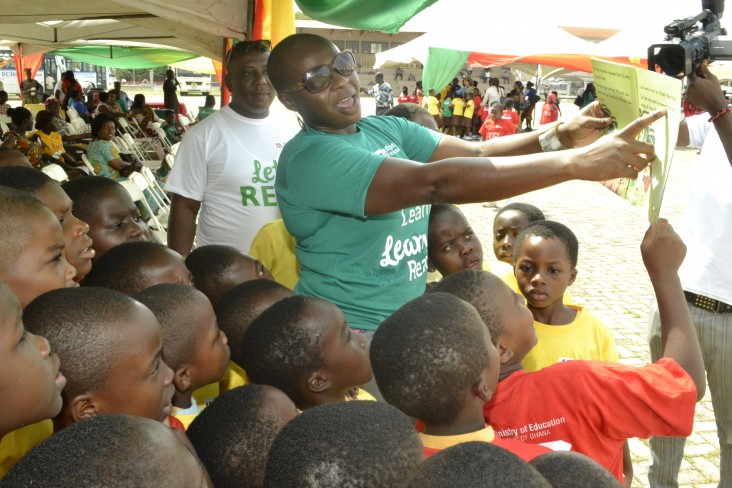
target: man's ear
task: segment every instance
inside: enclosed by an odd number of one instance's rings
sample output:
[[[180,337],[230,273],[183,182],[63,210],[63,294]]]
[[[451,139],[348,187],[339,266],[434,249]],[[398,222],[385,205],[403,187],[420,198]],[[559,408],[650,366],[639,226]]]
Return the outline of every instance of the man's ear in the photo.
[[[191,378],[189,366],[186,364],[174,371],[173,383],[177,391],[182,392],[188,391],[191,387]]]
[[[279,101],[288,109],[292,111],[297,112],[298,108],[296,104],[289,94],[279,94],[278,97]]]
[[[231,75],[227,72],[224,77],[224,83],[227,89],[231,92]]]
[[[319,369],[318,371],[312,372],[307,378],[307,387],[309,391],[313,393],[318,394],[322,393],[328,390],[332,386],[329,380]]]
[[[87,393],[78,395],[69,401],[69,413],[74,422],[77,422],[83,419],[92,417],[99,414],[98,406],[95,401],[92,394]]]
[[[483,372],[480,377],[474,384],[472,388],[474,395],[480,398],[483,402],[487,402],[492,398],[493,392],[488,386],[485,380]]]
[[[570,273],[570,277],[568,282],[568,286],[571,286],[574,282],[576,278],[577,274],[577,271],[575,267]]]
[[[510,346],[506,342],[502,340],[502,337],[499,337],[497,342],[496,347],[499,353],[500,363],[504,364],[508,363],[511,359],[513,357],[514,353]]]
[[[432,272],[431,273],[436,271],[436,268],[432,262],[428,259],[428,272]]]

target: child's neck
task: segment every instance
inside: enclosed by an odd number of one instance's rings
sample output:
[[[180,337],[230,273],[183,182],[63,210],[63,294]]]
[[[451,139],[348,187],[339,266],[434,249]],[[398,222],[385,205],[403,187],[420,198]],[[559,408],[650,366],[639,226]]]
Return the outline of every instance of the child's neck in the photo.
[[[567,325],[573,322],[576,318],[577,310],[564,305],[562,300],[559,300],[551,305],[540,309],[532,307],[529,303],[528,307],[531,311],[535,321],[543,324],[556,326]]]
[[[310,393],[306,395],[302,403],[297,405],[297,408],[303,411],[309,408],[324,404],[345,401],[349,389],[328,390],[316,394]]]
[[[181,392],[176,389],[173,397],[172,404],[174,407],[186,409],[192,407],[192,394],[195,389],[192,388],[186,392]]]
[[[499,379],[499,383],[505,379],[513,373],[519,371],[523,371],[522,365],[520,361],[514,363],[508,364],[502,364],[500,370]]]
[[[485,421],[483,411],[482,403],[475,403],[476,409],[472,405],[463,409],[463,410],[453,422],[448,424],[425,424],[423,433],[427,435],[438,436],[448,436],[461,435],[479,431],[485,428]]]

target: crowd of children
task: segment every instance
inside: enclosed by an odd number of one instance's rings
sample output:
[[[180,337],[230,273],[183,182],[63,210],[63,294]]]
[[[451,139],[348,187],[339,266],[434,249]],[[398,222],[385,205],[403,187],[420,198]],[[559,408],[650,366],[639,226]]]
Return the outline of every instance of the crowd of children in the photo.
[[[259,259],[223,245],[200,246],[185,258],[156,240],[126,190],[115,179],[85,176],[61,185],[30,165],[0,157],[0,195],[0,390],[8,400],[0,408],[0,486],[97,486],[102,478],[106,486],[254,487],[433,486],[628,486],[632,476],[626,440],[633,437],[690,435],[696,401],[705,393],[700,351],[677,275],[686,247],[665,220],[650,225],[640,249],[655,291],[662,320],[663,358],[654,364],[636,368],[618,364],[613,334],[591,311],[573,303],[567,289],[576,280],[580,239],[564,224],[549,219],[536,207],[514,201],[498,211],[492,228],[495,258],[510,267],[502,277],[489,273],[480,240],[458,206],[441,203],[430,207],[427,230],[427,268],[443,276],[367,334],[350,328],[340,308],[328,300],[296,295],[291,290],[298,271],[292,248],[259,245]],[[465,87],[459,96],[452,86],[442,95],[431,88],[419,106],[403,89],[404,102],[388,113],[457,136],[488,139],[516,133],[518,116],[511,98],[484,104],[477,87]],[[553,95],[544,107],[555,116]],[[278,267],[274,274],[262,264],[265,259]]]

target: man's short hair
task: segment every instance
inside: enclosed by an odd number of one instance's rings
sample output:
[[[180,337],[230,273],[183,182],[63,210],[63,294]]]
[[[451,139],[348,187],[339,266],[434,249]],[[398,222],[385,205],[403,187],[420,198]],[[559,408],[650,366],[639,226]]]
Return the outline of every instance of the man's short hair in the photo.
[[[239,364],[247,373],[254,383],[268,384],[281,390],[291,398],[296,405],[302,405],[304,398],[300,391],[300,382],[305,374],[319,369],[324,363],[320,345],[321,337],[313,331],[315,324],[308,318],[304,317],[304,312],[313,298],[294,296],[279,301],[265,311],[251,323],[239,347],[237,358],[241,360]]]
[[[550,488],[549,483],[525,461],[507,450],[490,443],[473,441],[458,444],[438,452],[419,465],[406,485],[410,488],[471,488],[481,486],[492,486],[510,488]],[[589,484],[584,486],[594,486]]]
[[[528,222],[533,222],[539,220],[545,220],[544,213],[537,207],[533,205],[525,203],[519,202],[513,202],[506,205],[499,210],[496,214],[496,218],[501,214],[506,211],[511,210],[515,210],[522,213],[527,216]]]
[[[136,294],[133,298],[145,305],[151,310],[158,320],[161,326],[164,347],[163,357],[167,365],[175,371],[193,359],[196,353],[197,343],[201,330],[199,324],[191,322],[196,318],[192,312],[193,307],[208,299],[199,291],[190,286],[164,283],[152,286]]]
[[[174,452],[160,440],[167,428],[158,421],[135,416],[111,414],[92,417],[75,423],[55,434],[37,446],[17,462],[3,479],[2,486],[9,488],[24,488],[30,486],[49,487],[58,486],[84,488],[120,488],[160,486],[168,486],[170,473],[177,465]]]
[[[467,269],[447,276],[429,290],[430,293],[437,292],[449,293],[471,304],[478,312],[490,334],[492,342],[496,343],[498,337],[504,333],[504,327],[496,301],[492,299],[492,294],[497,287],[506,286],[498,277],[487,271]]]
[[[382,402],[364,401],[352,401],[325,404],[307,410],[289,422],[278,435],[272,446],[267,463],[264,488],[294,487],[313,488],[400,487],[424,456],[423,447],[410,419],[393,407]]]
[[[95,176],[87,176],[74,179],[63,184],[62,187],[74,204],[73,214],[79,219],[85,222],[89,222],[96,212],[100,196],[106,192],[110,187],[118,187],[122,188],[118,182],[110,178],[99,177]]]
[[[555,221],[545,220],[541,220],[530,223],[520,231],[516,239],[515,250],[515,254],[517,257],[523,243],[527,237],[535,236],[555,240],[563,244],[565,248],[572,267],[576,267],[578,259],[578,241],[576,235],[565,225]]]
[[[120,291],[131,296],[159,283],[151,282],[147,271],[158,258],[166,258],[171,251],[164,245],[159,243],[146,241],[135,241],[121,244],[110,249],[95,262],[91,272],[85,277],[84,286],[105,287]]]
[[[33,237],[34,233],[33,227],[29,224],[29,220],[39,212],[49,212],[46,206],[35,197],[21,190],[0,186],[0,272],[6,271],[14,264],[17,257]]]
[[[473,307],[455,296],[445,293],[430,293],[419,297],[407,303],[384,321],[373,336],[370,353],[372,368],[380,391],[387,402],[395,406],[408,415],[430,424],[436,423],[449,424],[455,421],[464,407],[466,394],[480,378],[490,361],[485,342],[485,331],[481,318]]]
[[[240,366],[244,362],[243,351],[244,337],[252,322],[264,312],[272,303],[294,295],[290,290],[274,281],[265,279],[258,279],[246,282],[236,286],[227,292],[218,303],[215,310],[219,326],[226,335],[231,349],[231,359]]]
[[[278,93],[289,85],[287,79],[292,73],[292,64],[295,59],[301,58],[306,50],[312,46],[333,44],[330,40],[314,34],[304,33],[299,33],[288,36],[278,43],[272,51],[267,64],[267,70],[268,76]]]
[[[116,345],[120,338],[125,332],[119,324],[133,319],[139,311],[139,303],[128,296],[110,289],[86,287],[87,288],[64,288],[51,291],[37,297],[24,310],[24,321],[26,329],[35,334],[45,337],[52,345],[53,350],[61,360],[60,370],[67,378],[64,394],[66,398],[73,398],[78,395],[103,389],[105,385],[112,367],[125,351],[119,351]]]
[[[231,389],[220,396],[197,416],[186,432],[198,455],[211,477],[214,486],[218,488],[253,488],[262,486],[268,453],[275,438],[283,426],[277,412],[272,410],[267,391],[276,391],[273,387],[255,384]]]
[[[35,196],[45,185],[54,180],[43,172],[33,168],[21,166],[13,166],[9,167],[0,167],[0,185],[29,193]]]
[[[567,451],[552,451],[540,455],[531,460],[530,464],[554,487],[573,488],[583,488],[587,487],[600,488],[617,488],[621,486],[616,478],[602,466],[588,457],[577,452]]]

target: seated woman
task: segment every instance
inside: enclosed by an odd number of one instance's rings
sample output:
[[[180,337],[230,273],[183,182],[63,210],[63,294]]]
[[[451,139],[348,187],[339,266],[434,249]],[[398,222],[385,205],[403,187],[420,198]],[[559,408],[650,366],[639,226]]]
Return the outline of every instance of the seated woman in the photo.
[[[114,117],[100,112],[92,121],[92,136],[94,139],[88,149],[87,156],[93,167],[96,175],[110,178],[119,181],[124,181],[131,172],[139,168],[140,163],[131,163],[123,160],[112,142],[116,134],[116,129]]]
[[[115,105],[112,97],[110,93],[104,92],[99,92],[99,103],[95,110],[95,117],[100,114],[104,114],[113,117],[125,117],[126,114],[117,108],[120,108],[116,105]]]
[[[61,106],[57,99],[53,97],[50,97],[45,100],[46,110],[53,114],[54,129],[61,137],[63,142],[76,141],[90,138],[90,133],[73,133],[75,131],[67,119],[65,111]]]
[[[7,110],[15,129],[4,133],[4,142],[0,145],[3,147],[15,148],[25,155],[33,166],[40,169],[43,165],[41,157],[41,148],[39,142],[34,138],[29,138],[26,133],[34,128],[33,117],[30,111],[22,107],[18,107]]]
[[[156,136],[156,133],[152,125],[158,118],[152,108],[146,104],[145,96],[142,94],[136,94],[129,112],[135,119],[143,130],[145,131],[147,135]]]
[[[118,90],[114,89],[109,91],[109,103],[117,107],[119,112],[120,111],[126,114],[129,110],[126,101],[122,98],[121,98]]]
[[[201,107],[198,113],[196,118],[196,122],[200,122],[212,114],[216,111],[215,107],[216,101],[215,97],[211,95],[207,95],[205,101],[204,107]]]
[[[61,135],[56,131],[55,116],[51,111],[43,110],[36,115],[36,132],[30,137],[36,137],[41,146],[41,157],[44,162],[49,164],[53,163],[61,165],[67,172],[72,172],[79,176],[78,167],[82,167],[83,163],[67,153],[64,147]]]

